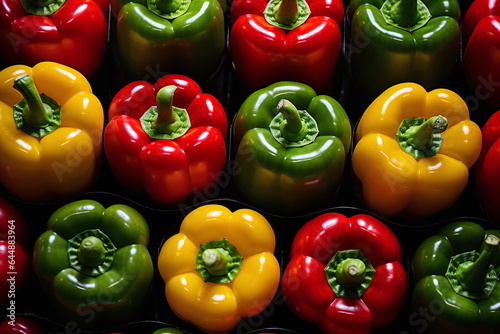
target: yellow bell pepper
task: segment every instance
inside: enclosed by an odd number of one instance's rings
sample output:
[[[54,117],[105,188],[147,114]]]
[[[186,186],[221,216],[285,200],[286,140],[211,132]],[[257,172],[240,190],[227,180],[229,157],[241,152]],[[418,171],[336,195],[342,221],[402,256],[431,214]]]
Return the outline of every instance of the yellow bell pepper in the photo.
[[[428,92],[418,84],[410,83],[402,83],[388,89],[372,102],[362,115],[355,132],[352,167],[359,186],[358,193],[368,208],[374,212],[387,218],[402,217],[416,219],[421,219],[439,213],[452,206],[457,200],[465,188],[469,178],[469,169],[476,161],[480,153],[482,140],[481,131],[477,124],[470,120],[468,108],[464,100],[454,92],[446,89],[438,89]]]
[[[100,158],[104,117],[101,102],[92,92],[92,88],[86,78],[79,72],[67,66],[52,62],[40,62],[32,68],[24,65],[15,65],[0,71],[0,132],[2,136],[0,143],[0,181],[7,191],[25,201],[38,202],[70,196],[84,191],[90,186],[94,178],[97,163]]]
[[[241,318],[254,316],[262,312],[271,302],[278,288],[280,277],[280,266],[274,255],[275,241],[274,231],[266,219],[258,213],[249,209],[242,209],[232,212],[224,206],[216,205],[206,205],[196,209],[187,215],[181,224],[179,233],[172,236],[163,245],[160,252],[158,262],[159,271],[165,283],[165,294],[169,306],[178,317],[193,324],[203,331],[209,333],[224,333],[236,327]]]

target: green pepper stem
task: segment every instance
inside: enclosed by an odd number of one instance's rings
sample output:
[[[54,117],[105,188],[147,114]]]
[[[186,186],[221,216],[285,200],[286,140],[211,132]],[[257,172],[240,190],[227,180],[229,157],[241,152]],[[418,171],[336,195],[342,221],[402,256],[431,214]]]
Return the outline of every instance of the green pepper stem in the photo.
[[[100,264],[104,261],[106,249],[105,248],[102,241],[98,238],[93,236],[89,236],[82,241],[78,250],[78,259],[82,265],[88,267],[92,267],[96,266]]]
[[[417,9],[417,0],[401,0],[394,4],[390,11],[390,15],[393,21],[399,25],[405,27],[410,27],[416,24],[419,20],[419,12]]]
[[[280,125],[280,129],[282,136],[286,139],[290,141],[298,141],[304,138],[308,131],[307,127],[301,119],[299,113],[297,109],[290,101],[285,99],[281,99],[277,106],[277,110],[282,113],[286,120]]]
[[[202,256],[202,260],[203,264],[210,274],[215,275],[219,275],[224,272],[226,268],[228,263],[230,263],[232,258],[228,251],[222,248],[217,248],[213,249],[207,249],[203,251]]]
[[[277,8],[274,14],[276,22],[285,25],[289,25],[295,22],[299,15],[297,0],[283,0]]]
[[[240,271],[243,259],[237,249],[226,239],[222,238],[223,239],[209,241],[200,245],[196,258],[195,270],[198,272],[205,282],[217,283],[218,284],[232,282],[238,273]]]
[[[407,132],[409,136],[408,140],[408,144],[417,149],[422,151],[426,151],[432,146],[433,142],[433,134],[441,133],[445,131],[448,125],[447,119],[440,115],[438,116],[434,116],[430,118],[419,126],[409,130]]]
[[[173,101],[174,93],[177,88],[175,85],[170,85],[162,88],[158,91],[156,96],[157,112],[157,118],[153,124],[153,128],[160,133],[172,133],[177,128],[176,123],[179,120],[173,110]]]
[[[20,92],[27,103],[23,110],[23,120],[29,125],[34,128],[42,128],[49,125],[53,117],[54,109],[47,104],[43,103],[40,94],[39,94],[32,78],[27,73],[18,77],[14,81],[13,88]]]
[[[353,287],[359,285],[364,280],[366,273],[366,265],[362,260],[353,258],[348,258],[339,263],[337,267],[336,272],[337,279],[340,285],[344,287]]]
[[[26,1],[28,2],[34,6],[39,7],[45,7],[52,4],[56,2],[55,0],[30,0]]]
[[[485,240],[485,246],[478,259],[474,262],[469,261],[460,264],[457,269],[457,278],[460,284],[465,290],[472,291],[479,291],[484,288],[486,277],[493,260],[498,250],[500,239],[494,235],[488,235]]]
[[[182,3],[182,0],[156,0],[156,7],[163,12],[167,14],[170,13],[174,12],[179,9]]]
[[[37,15],[44,16],[53,14],[63,6],[66,0],[20,0],[21,5],[22,5],[26,12],[33,15]]]

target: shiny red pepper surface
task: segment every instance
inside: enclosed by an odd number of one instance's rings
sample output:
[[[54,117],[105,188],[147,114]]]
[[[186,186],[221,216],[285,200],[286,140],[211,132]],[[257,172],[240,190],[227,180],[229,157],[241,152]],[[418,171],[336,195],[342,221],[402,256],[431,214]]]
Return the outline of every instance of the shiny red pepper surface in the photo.
[[[34,319],[24,316],[16,316],[14,320],[8,318],[0,323],[0,333],[5,334],[43,334],[47,333],[41,325]]]
[[[220,102],[213,96],[202,92],[198,84],[187,76],[171,74],[161,78],[154,84],[143,81],[135,81],[122,88],[114,97],[110,104],[109,111],[110,121],[104,132],[104,148],[107,159],[114,176],[126,187],[137,192],[145,192],[154,200],[160,204],[176,204],[184,199],[195,190],[199,190],[215,181],[225,164],[226,154],[227,116]],[[139,119],[153,106],[157,105],[157,93],[166,86],[175,86],[172,103],[174,107],[185,109],[189,117],[190,125],[185,133],[173,139],[157,139],[150,137],[143,127]]]
[[[301,82],[309,85],[319,93],[327,93],[334,83],[334,75],[340,51],[341,41],[340,27],[342,26],[344,15],[344,8],[341,0],[306,0],[311,13],[305,22],[289,30],[270,24],[266,19],[263,14],[268,4],[268,0],[234,0],[230,11],[230,26],[229,49],[235,69],[245,84],[253,90],[262,88],[277,81],[287,80]]]
[[[293,312],[302,319],[309,322],[315,322],[324,333],[370,333],[374,327],[383,327],[392,322],[400,310],[405,298],[407,285],[406,274],[401,262],[401,249],[397,238],[387,226],[374,217],[364,214],[355,215],[350,218],[338,213],[324,213],[306,223],[297,233],[292,244],[289,262],[282,277],[282,289],[285,300]],[[337,292],[333,290],[347,284],[327,274],[328,268],[334,263],[334,259],[345,250],[359,250],[366,258],[373,268],[371,282],[366,281],[370,271],[366,268],[366,275],[363,281],[351,285],[356,289],[368,286],[361,296],[347,295],[340,288]],[[335,270],[340,273],[340,264]]]
[[[103,61],[106,51],[108,39],[108,29],[107,22],[109,10],[109,1],[103,0],[66,0],[62,6],[52,14],[29,14],[19,0],[0,0],[0,56],[12,64],[24,64],[32,66],[41,61],[54,61],[71,67],[79,71],[88,78],[95,74]],[[36,1],[27,0],[26,3],[38,4]]]
[[[500,111],[497,111],[487,120],[482,129],[482,147],[481,154],[476,165],[476,186],[478,198],[481,205],[487,216],[497,222],[500,222],[500,173],[497,171],[500,164]]]
[[[470,6],[467,11],[462,25],[463,43],[464,47],[463,62],[463,66],[466,77],[476,97],[495,107],[500,107],[500,58],[498,55],[500,52],[500,0],[476,0]]]
[[[7,200],[0,197],[0,305],[5,305],[9,307],[13,301],[15,309],[16,294],[21,295],[23,288],[23,284],[27,279],[32,267],[31,262],[31,257],[27,250],[28,230],[24,219],[17,209]],[[1,330],[0,333],[5,333]]]

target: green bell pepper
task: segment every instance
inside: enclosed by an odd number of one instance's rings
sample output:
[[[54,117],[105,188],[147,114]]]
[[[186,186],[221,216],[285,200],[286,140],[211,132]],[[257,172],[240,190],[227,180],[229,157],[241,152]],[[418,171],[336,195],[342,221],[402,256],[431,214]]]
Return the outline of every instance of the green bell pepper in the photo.
[[[216,71],[221,62],[225,49],[226,44],[224,14],[220,3],[216,0],[111,0],[111,7],[117,23],[116,29],[118,53],[125,74],[132,79],[139,80],[144,79],[149,75],[158,75],[158,73],[177,73],[186,75],[198,81],[208,80]]]
[[[324,95],[317,95],[310,86],[300,83],[288,81],[281,81],[254,92],[243,102],[234,120],[233,129],[237,150],[235,158],[234,175],[235,184],[241,194],[255,207],[275,213],[286,214],[297,213],[332,199],[333,195],[339,184],[344,171],[345,159],[350,147],[351,137],[351,126],[349,118],[340,104],[331,97]]]
[[[415,286],[411,296],[411,303],[416,312],[426,316],[419,320],[413,319],[417,323],[422,322],[424,328],[420,328],[419,333],[426,329],[431,333],[500,333],[500,284],[498,284],[500,273],[500,253],[498,249],[500,230],[486,230],[478,224],[473,222],[455,222],[446,225],[439,230],[437,234],[424,240],[417,249],[412,260],[412,268]]]
[[[56,310],[63,319],[74,322],[81,326],[92,326],[103,323],[118,323],[133,315],[141,308],[151,285],[154,271],[152,261],[147,246],[149,239],[149,227],[143,216],[134,209],[126,205],[116,204],[105,209],[100,203],[90,200],[80,200],[62,206],[50,216],[46,231],[37,238],[34,247],[33,260],[34,270],[47,296],[51,298]]]
[[[350,37],[345,54],[349,72],[353,80],[362,90],[370,95],[376,96],[395,84],[405,82],[415,82],[430,90],[443,86],[448,82],[453,71],[459,54],[460,42],[460,24],[461,14],[459,0],[353,0],[349,3],[348,14],[350,21]]]
[[[162,327],[164,328],[160,328],[154,331],[152,334],[184,334],[184,332],[175,328],[169,327]]]

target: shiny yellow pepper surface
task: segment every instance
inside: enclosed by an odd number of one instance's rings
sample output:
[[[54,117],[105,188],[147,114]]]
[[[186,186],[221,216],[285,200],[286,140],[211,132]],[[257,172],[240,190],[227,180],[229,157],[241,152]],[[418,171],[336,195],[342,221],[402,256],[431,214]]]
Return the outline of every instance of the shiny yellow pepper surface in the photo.
[[[41,202],[59,198],[64,198],[85,191],[93,182],[97,163],[100,158],[104,117],[101,102],[93,93],[90,84],[82,74],[67,66],[52,62],[40,62],[32,68],[24,65],[15,65],[0,71],[0,132],[1,136],[0,147],[0,181],[6,190],[22,200],[33,202]]]
[[[453,205],[464,190],[468,181],[470,167],[476,162],[481,150],[481,131],[477,124],[470,120],[468,108],[464,100],[454,92],[446,89],[438,89],[428,92],[422,86],[412,83],[402,83],[389,88],[373,101],[363,114],[356,128],[352,164],[354,174],[360,185],[358,191],[363,201],[370,210],[387,218],[401,217],[415,219],[421,219],[442,212]]]
[[[203,331],[209,333],[221,333],[230,331],[237,326],[241,318],[254,316],[262,312],[271,302],[278,288],[280,277],[280,266],[274,255],[275,241],[274,231],[266,219],[258,213],[249,209],[242,209],[232,212],[227,208],[219,205],[205,205],[190,212],[182,222],[179,233],[172,236],[164,243],[159,254],[158,265],[161,276],[165,282],[165,291],[167,302],[175,314],[182,319],[193,324]]]

